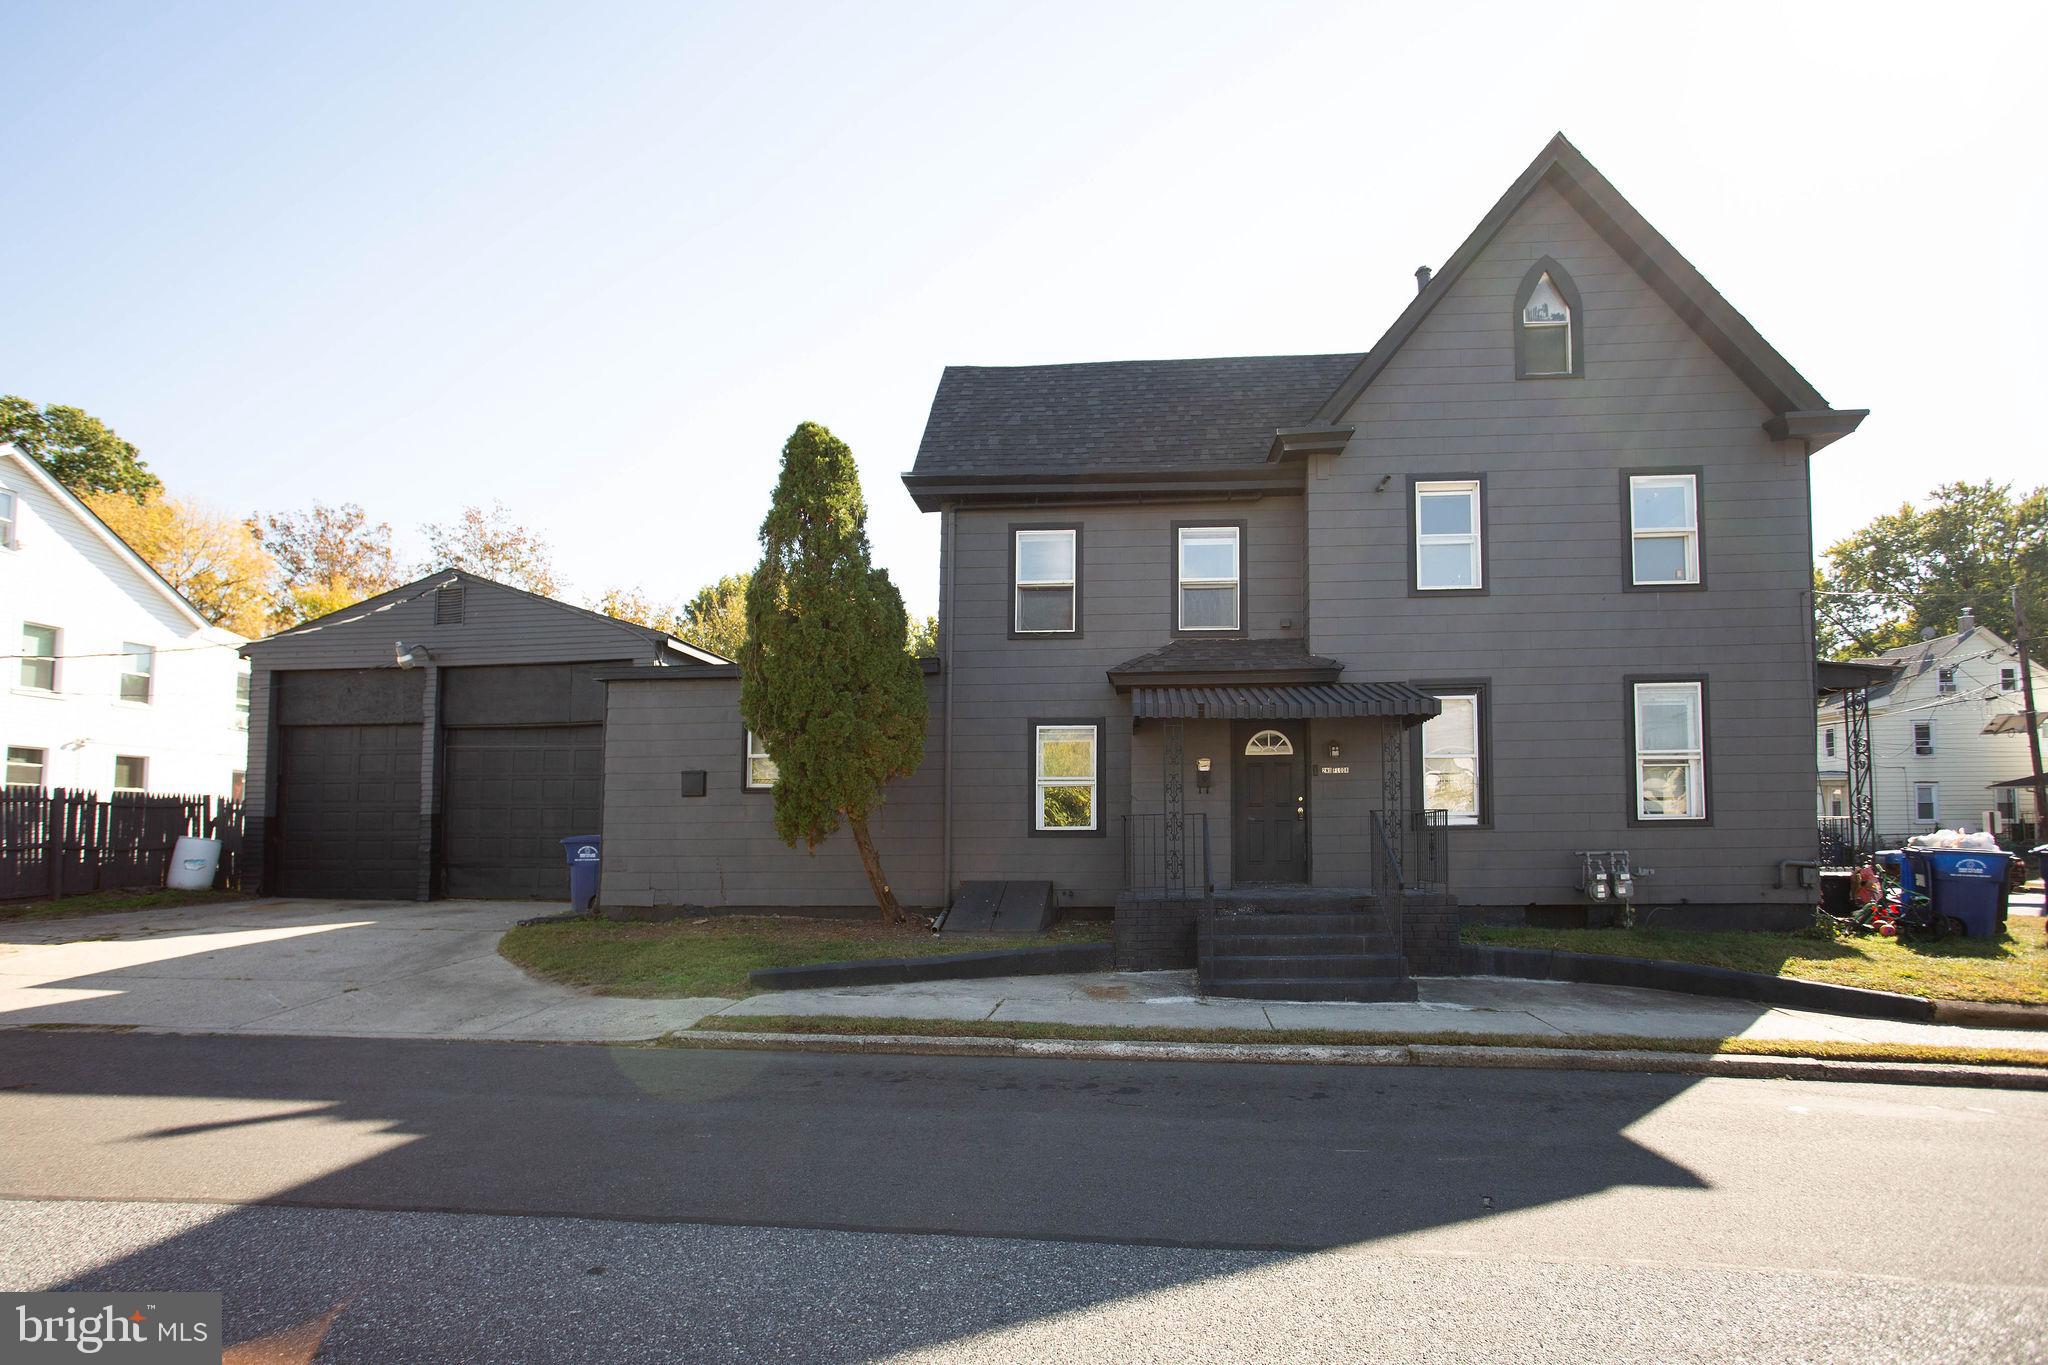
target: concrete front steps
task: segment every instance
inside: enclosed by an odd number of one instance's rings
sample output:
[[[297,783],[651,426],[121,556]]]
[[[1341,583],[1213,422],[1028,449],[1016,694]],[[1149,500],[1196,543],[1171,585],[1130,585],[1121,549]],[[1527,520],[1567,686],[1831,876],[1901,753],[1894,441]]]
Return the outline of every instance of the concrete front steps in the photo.
[[[1395,1001],[1415,999],[1415,987],[1407,975],[1397,928],[1391,913],[1372,894],[1311,888],[1257,888],[1218,893],[1198,925],[1198,978],[1205,994],[1254,999],[1308,1001]]]

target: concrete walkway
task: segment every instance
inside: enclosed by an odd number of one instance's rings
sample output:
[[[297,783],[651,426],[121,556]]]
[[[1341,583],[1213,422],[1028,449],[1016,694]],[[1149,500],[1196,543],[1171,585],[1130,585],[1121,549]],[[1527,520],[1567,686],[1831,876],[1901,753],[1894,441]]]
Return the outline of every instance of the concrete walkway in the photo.
[[[1189,972],[1079,974],[769,993],[738,1001],[722,998],[647,1000],[601,997],[533,979],[496,954],[497,939],[518,920],[556,909],[531,903],[274,900],[0,925],[0,1028],[42,1025],[130,1027],[157,1031],[601,1042],[647,1040],[715,1016],[835,1014],[917,1019],[1063,1022],[1075,1024],[1267,1030],[1301,1028],[1440,1033],[1851,1040],[2048,1048],[2048,1033],[1874,1021],[1647,990],[1488,978],[1423,978],[1417,1002],[1386,1004],[1273,1003],[1200,997]]]
[[[1417,1002],[1375,1004],[1263,1002],[1200,997],[1191,971],[1019,977],[762,994],[731,1004],[706,1022],[736,1015],[867,1015],[918,1019],[1064,1022],[1073,1024],[1257,1030],[1334,1029],[1419,1033],[1574,1035],[1858,1041],[2048,1049],[2048,1032],[1975,1028],[1864,1019],[1643,989],[1479,977],[1419,978]]]

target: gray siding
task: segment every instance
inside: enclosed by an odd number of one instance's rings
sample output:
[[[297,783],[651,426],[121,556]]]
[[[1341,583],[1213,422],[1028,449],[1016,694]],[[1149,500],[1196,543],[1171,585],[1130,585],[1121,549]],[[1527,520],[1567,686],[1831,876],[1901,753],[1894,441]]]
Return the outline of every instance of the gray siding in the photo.
[[[958,510],[954,538],[957,563],[941,568],[955,573],[954,602],[945,627],[955,753],[953,844],[953,880],[1051,878],[1063,905],[1110,905],[1122,885],[1124,853],[1120,815],[1131,809],[1133,738],[1128,698],[1116,695],[1106,679],[1109,667],[1170,642],[1175,574],[1172,525],[1177,521],[1246,521],[1242,618],[1251,637],[1301,639],[1306,634],[1302,500],[1298,496],[1269,496],[1250,500],[1028,509],[975,508]],[[1032,834],[1033,763],[1026,723],[1032,718],[1102,718],[1100,811],[1105,826],[1100,836]],[[1081,530],[1081,631],[1079,635],[1010,639],[1010,526],[1014,523],[1079,523]],[[1227,838],[1228,807],[1212,805],[1212,830]],[[1140,786],[1157,792],[1157,762]]]
[[[849,834],[842,829],[814,850],[788,848],[774,832],[772,793],[743,789],[744,726],[738,710],[738,678],[702,678],[685,681],[616,681],[609,685],[605,754],[602,904],[609,906],[672,906],[826,907],[872,905],[872,893]],[[887,787],[885,804],[869,824],[886,874],[904,905],[930,909],[942,907],[942,771],[939,678],[926,680],[931,712],[926,761],[918,773]],[[681,796],[683,771],[706,773],[705,796]]]
[[[1809,588],[1808,469],[1798,444],[1772,442],[1760,429],[1769,412],[1562,198],[1546,187],[1536,190],[1352,409],[1359,433],[1343,456],[1317,457],[1308,484],[1310,647],[1347,662],[1346,679],[1492,679],[1494,829],[1453,832],[1454,890],[1466,904],[1520,904],[1571,899],[1577,848],[1628,848],[1655,874],[1642,883],[1650,901],[1745,904],[1803,899],[1803,892],[1771,888],[1779,859],[1813,857]],[[1709,679],[1711,825],[1631,827],[1625,674],[1696,673]],[[1657,467],[1700,468],[1705,590],[1628,593],[1620,470]],[[1490,594],[1438,599],[1409,597],[1407,477],[1484,473]],[[1530,264],[1553,255],[1573,277],[1583,300],[1584,379],[1515,380],[1510,318],[1515,291]]]

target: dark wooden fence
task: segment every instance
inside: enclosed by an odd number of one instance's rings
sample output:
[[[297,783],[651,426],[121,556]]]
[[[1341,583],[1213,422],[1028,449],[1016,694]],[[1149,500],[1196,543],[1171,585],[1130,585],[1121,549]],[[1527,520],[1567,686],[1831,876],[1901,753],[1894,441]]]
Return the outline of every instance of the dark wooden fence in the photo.
[[[173,848],[181,834],[222,840],[222,856],[214,887],[231,890],[240,886],[243,820],[242,804],[222,797],[119,793],[107,796],[92,792],[10,786],[0,790],[0,900],[51,899],[106,890],[162,887]]]

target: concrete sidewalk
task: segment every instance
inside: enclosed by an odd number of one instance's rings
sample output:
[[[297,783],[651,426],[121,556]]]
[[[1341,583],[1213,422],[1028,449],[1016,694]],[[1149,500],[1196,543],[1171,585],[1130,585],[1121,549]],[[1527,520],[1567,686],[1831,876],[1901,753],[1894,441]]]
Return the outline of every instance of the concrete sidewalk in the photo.
[[[1417,1001],[1379,1004],[1262,1002],[1199,996],[1191,971],[1022,977],[771,993],[732,1003],[705,1019],[708,1028],[731,1016],[859,1015],[907,1019],[1055,1022],[1082,1025],[1264,1030],[1331,1029],[1429,1034],[1715,1038],[1904,1043],[1938,1046],[2006,1046],[2048,1050],[2048,1032],[1885,1021],[1775,1008],[1753,1003],[1632,988],[1479,977],[1419,978]]]

